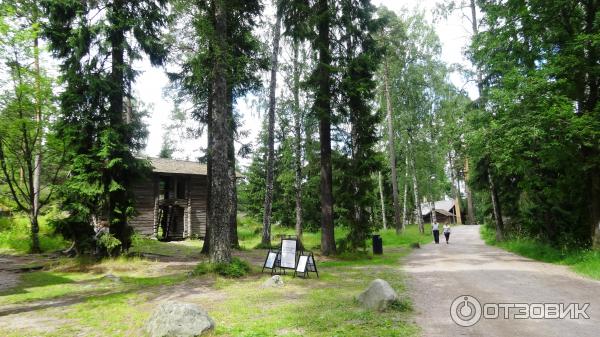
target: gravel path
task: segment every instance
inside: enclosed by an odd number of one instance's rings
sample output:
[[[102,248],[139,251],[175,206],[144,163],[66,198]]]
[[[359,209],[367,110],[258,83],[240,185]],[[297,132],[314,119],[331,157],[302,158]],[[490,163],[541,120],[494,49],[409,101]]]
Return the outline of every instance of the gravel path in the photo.
[[[403,268],[409,277],[409,288],[415,307],[417,323],[423,328],[423,336],[502,336],[517,337],[552,336],[595,337],[600,336],[600,282],[583,278],[570,271],[567,267],[538,262],[486,245],[479,236],[479,226],[458,226],[453,228],[449,246],[444,243],[442,235],[440,245],[430,244],[425,245],[408,256]],[[471,295],[481,303],[590,303],[586,312],[590,319],[514,319],[515,309],[509,309],[511,318],[504,320],[502,308],[498,319],[487,319],[483,318],[471,327],[462,327],[454,323],[450,315],[452,301],[461,295]],[[465,310],[462,314],[469,315],[469,311]]]
[[[17,285],[20,279],[19,274],[20,273],[33,270],[41,269],[44,263],[56,258],[56,256],[51,254],[41,255],[25,255],[21,256],[5,255],[0,254],[0,292],[11,288]]]
[[[17,285],[19,281],[19,276],[18,274],[14,272],[1,269],[0,270],[0,292],[11,288]],[[2,263],[2,259],[0,257],[0,263]]]

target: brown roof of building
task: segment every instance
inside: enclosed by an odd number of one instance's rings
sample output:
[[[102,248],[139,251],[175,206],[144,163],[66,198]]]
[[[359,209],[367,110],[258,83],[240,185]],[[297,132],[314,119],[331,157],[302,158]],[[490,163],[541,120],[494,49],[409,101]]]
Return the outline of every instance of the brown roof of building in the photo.
[[[157,158],[147,158],[153,167],[153,172],[160,173],[184,174],[195,175],[207,175],[207,166],[198,162],[180,160]]]
[[[158,173],[180,174],[195,175],[207,175],[207,165],[198,162],[181,160],[158,158],[147,158],[153,168],[153,172]],[[240,172],[236,171],[236,177],[240,178],[244,177]]]
[[[439,201],[435,201],[434,205],[436,210],[443,210],[449,213],[454,206],[454,200],[441,200]],[[426,202],[421,204],[421,212],[422,216],[425,216],[431,212],[430,207],[431,206],[429,202]]]
[[[441,209],[435,209],[436,213],[437,213],[447,216],[453,217],[454,215],[454,214],[445,210]]]

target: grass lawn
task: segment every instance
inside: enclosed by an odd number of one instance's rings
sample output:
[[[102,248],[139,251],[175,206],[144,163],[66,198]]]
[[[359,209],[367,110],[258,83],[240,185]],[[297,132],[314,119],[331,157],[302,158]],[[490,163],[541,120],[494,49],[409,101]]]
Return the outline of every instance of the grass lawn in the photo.
[[[532,259],[550,263],[566,265],[570,267],[575,272],[593,279],[600,280],[600,251],[586,250],[562,250],[531,238],[521,237],[511,238],[503,242],[496,242],[494,229],[487,226],[481,226],[481,231],[482,237],[487,244],[497,246],[512,252]]]
[[[260,274],[259,261],[266,251],[251,249],[260,242],[259,223],[242,218],[239,232],[242,251],[235,254],[254,263],[252,273],[240,279],[229,279],[211,274],[196,277],[187,275],[203,257],[198,254],[202,241],[189,241],[166,243],[136,237],[132,251],[139,253],[151,253],[175,257],[171,262],[162,258],[156,261],[140,258],[122,258],[93,263],[89,261],[72,259],[60,260],[42,271],[23,274],[22,281],[18,286],[0,294],[0,333],[4,336],[144,336],[143,325],[158,303],[171,299],[199,304],[206,309],[216,322],[216,329],[212,336],[417,336],[420,330],[411,321],[411,306],[406,294],[399,260],[410,251],[409,245],[416,242],[424,243],[432,240],[429,235],[420,235],[413,225],[398,237],[393,230],[381,231],[384,243],[384,256],[374,256],[367,252],[363,253],[343,254],[335,258],[316,256],[320,278],[301,279],[284,276],[285,287],[279,288],[261,288],[262,283],[269,277],[268,273]],[[367,312],[360,307],[354,298],[375,278],[385,278],[397,291],[402,300],[394,308],[382,313]],[[304,245],[310,249],[321,243],[319,233],[305,233]],[[273,234],[292,234],[293,230],[274,227]],[[117,275],[121,280],[116,281],[106,278],[106,274]],[[343,237],[346,231],[336,229],[336,237]]]

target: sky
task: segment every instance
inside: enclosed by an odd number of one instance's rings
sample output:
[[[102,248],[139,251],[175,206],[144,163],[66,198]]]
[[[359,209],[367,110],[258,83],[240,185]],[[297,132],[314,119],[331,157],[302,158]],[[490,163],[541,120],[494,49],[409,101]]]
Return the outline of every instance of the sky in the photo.
[[[163,93],[169,82],[163,68],[152,67],[147,59],[138,63],[134,66],[140,73],[133,87],[140,100],[146,104],[150,113],[146,121],[150,133],[145,151],[146,156],[156,157],[160,151],[165,127],[169,122],[169,115],[173,108],[173,101]],[[372,0],[375,6],[383,5],[397,12],[404,8],[420,10],[425,11],[428,22],[434,22],[434,26],[442,44],[442,59],[448,64],[458,63],[468,66],[468,62],[463,55],[470,39],[469,30],[470,24],[460,11],[454,12],[446,19],[441,18],[434,20],[432,11],[440,0]],[[257,111],[245,99],[239,99],[235,107],[243,116],[242,129],[250,131],[247,137],[240,141],[244,143],[250,142],[254,143],[261,127],[261,117],[265,113]],[[206,147],[206,136],[199,139],[182,140],[181,151],[175,154],[175,158],[193,160],[200,155],[200,148]],[[468,83],[458,74],[453,74],[450,79],[458,88],[465,88],[472,97],[476,94],[473,86]],[[242,166],[249,165],[249,159],[237,158]]]

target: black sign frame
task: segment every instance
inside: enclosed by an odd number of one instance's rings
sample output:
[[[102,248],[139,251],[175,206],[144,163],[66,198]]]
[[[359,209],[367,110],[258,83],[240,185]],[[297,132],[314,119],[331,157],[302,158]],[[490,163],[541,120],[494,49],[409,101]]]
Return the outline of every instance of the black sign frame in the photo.
[[[316,273],[317,278],[319,278],[318,270],[317,269],[316,262],[314,258],[314,254],[311,252],[307,252],[306,255],[303,251],[299,257],[298,262],[303,257],[307,258],[306,264],[304,266],[304,270],[298,270],[298,268],[295,269],[294,273],[294,277],[310,278],[309,273],[312,272]],[[299,265],[296,266],[299,267]]]
[[[279,247],[279,249],[274,249],[270,248],[263,264],[262,273],[266,269],[271,269],[271,275],[280,274],[287,275],[286,270],[296,270],[298,263],[299,255],[303,254],[303,250],[298,250],[299,244],[300,242],[296,236],[292,235],[282,235]],[[286,240],[295,241],[294,256],[294,267],[284,267],[281,265],[282,259],[282,255],[283,241]],[[274,265],[268,267],[267,263],[272,253],[276,254]]]
[[[280,261],[281,256],[280,255],[280,251],[276,249],[272,249],[270,248],[264,261],[261,273],[266,269],[270,269],[271,271],[271,275],[275,274],[278,268]],[[272,265],[266,265],[269,261],[269,256],[270,258],[271,254],[275,254],[275,257]]]

